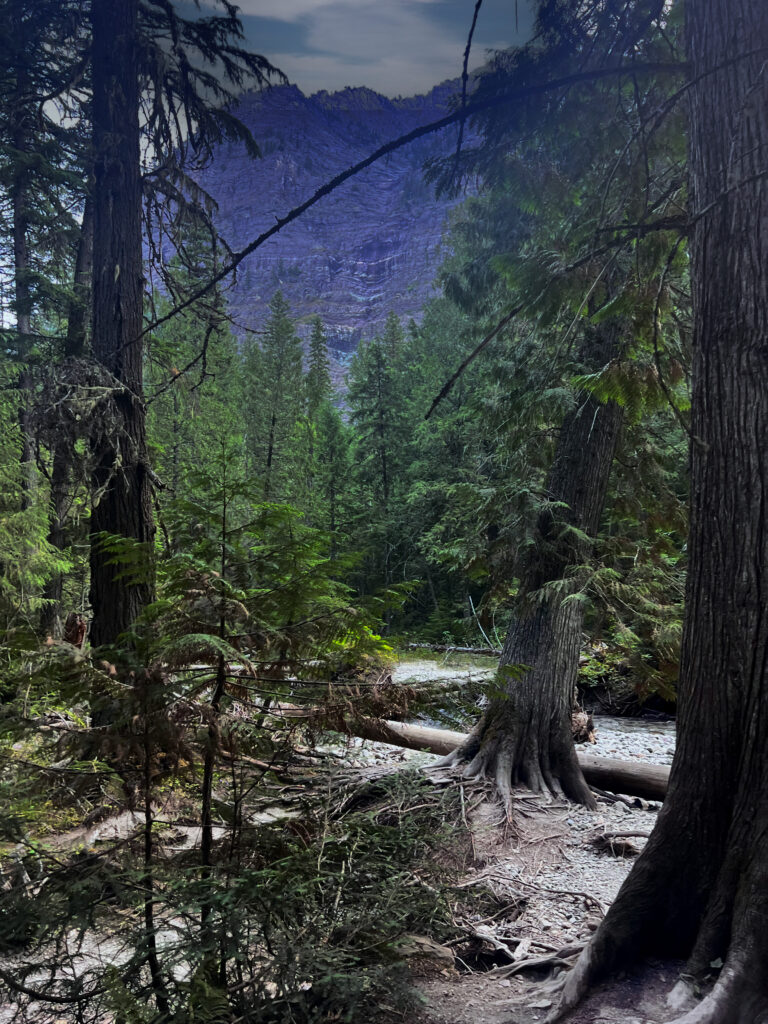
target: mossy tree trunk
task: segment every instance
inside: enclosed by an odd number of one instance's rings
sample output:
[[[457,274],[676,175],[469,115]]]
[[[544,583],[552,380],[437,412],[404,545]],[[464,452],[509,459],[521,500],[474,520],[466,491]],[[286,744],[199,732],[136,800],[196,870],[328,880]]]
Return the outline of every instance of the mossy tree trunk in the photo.
[[[667,797],[652,836],[595,937],[566,982],[563,1001],[553,1020],[577,1003],[591,985],[640,955],[658,954],[687,958],[686,977],[702,982],[717,978],[711,991],[678,1018],[678,1024],[756,1024],[768,1021],[768,604],[765,593],[768,550],[768,82],[764,55],[768,44],[768,5],[750,0],[686,0],[687,41],[691,74],[689,148],[692,220],[691,269],[694,309],[694,378],[692,422],[689,568],[679,688],[678,744]],[[693,989],[681,983],[675,994],[693,1000]]]
[[[154,528],[146,445],[145,412],[142,389],[142,303],[143,299],[137,26],[138,0],[92,0],[94,189],[92,346],[95,359],[113,375],[115,388],[91,442],[95,466],[92,483],[95,497],[91,520],[90,597],[93,615],[90,637],[94,645],[110,644],[126,629],[152,596],[151,567],[141,582],[126,576],[123,567],[112,564],[111,552],[99,541],[104,532],[146,545],[146,557],[150,559]]]
[[[511,809],[511,784],[521,781],[535,791],[561,795],[592,807],[594,800],[579,767],[572,738],[571,715],[577,676],[584,606],[578,599],[568,600],[546,592],[546,586],[566,579],[569,570],[589,559],[592,538],[598,529],[622,421],[621,409],[615,402],[602,403],[582,392],[563,422],[547,485],[547,503],[538,515],[532,544],[522,559],[518,596],[503,649],[497,680],[504,692],[493,700],[463,746],[446,760],[469,760],[466,776],[492,774],[509,813]],[[596,370],[618,354],[618,329],[605,326],[584,344],[583,358]]]

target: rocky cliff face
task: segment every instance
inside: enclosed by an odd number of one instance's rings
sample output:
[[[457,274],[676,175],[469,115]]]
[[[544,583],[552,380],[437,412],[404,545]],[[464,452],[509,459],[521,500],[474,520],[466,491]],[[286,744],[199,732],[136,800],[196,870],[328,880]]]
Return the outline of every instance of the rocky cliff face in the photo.
[[[427,157],[451,152],[455,131],[416,141],[350,180],[255,252],[242,266],[230,297],[233,316],[244,326],[260,329],[270,297],[281,287],[299,321],[318,313],[324,321],[332,350],[342,362],[362,336],[371,336],[381,328],[390,309],[403,318],[417,316],[433,290],[433,279],[440,260],[440,242],[451,200],[438,199],[422,179],[422,165]],[[201,183],[219,204],[218,227],[233,249],[242,248],[275,220],[311,195],[321,184],[389,140],[445,114],[457,84],[445,83],[427,95],[393,101],[364,88],[305,96],[294,86],[277,87],[267,93],[245,95],[237,112],[253,132],[264,155],[261,160],[250,160],[240,146],[222,146],[211,166],[201,175]]]

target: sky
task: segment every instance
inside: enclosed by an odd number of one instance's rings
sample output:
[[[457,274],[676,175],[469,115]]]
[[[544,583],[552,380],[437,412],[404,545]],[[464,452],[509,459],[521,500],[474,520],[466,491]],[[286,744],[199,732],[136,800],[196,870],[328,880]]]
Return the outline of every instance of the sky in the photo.
[[[391,97],[425,93],[442,80],[460,76],[465,45],[475,6],[474,0],[238,0],[249,48],[267,57],[307,94],[323,89],[334,91],[350,86],[366,86]],[[477,67],[485,61],[489,49],[507,47],[526,40],[530,33],[531,18],[526,0],[519,0],[516,26],[516,0],[484,0],[479,14],[469,68]]]

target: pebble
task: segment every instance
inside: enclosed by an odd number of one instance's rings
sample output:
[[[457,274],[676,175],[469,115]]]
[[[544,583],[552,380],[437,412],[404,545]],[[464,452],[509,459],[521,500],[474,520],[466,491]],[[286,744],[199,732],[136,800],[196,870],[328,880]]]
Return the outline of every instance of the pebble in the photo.
[[[642,719],[622,718],[594,715],[596,741],[595,745],[584,745],[580,748],[586,753],[613,757],[617,759],[628,759],[640,758],[648,763],[666,765],[671,764],[675,748],[675,723],[671,721],[647,721]]]

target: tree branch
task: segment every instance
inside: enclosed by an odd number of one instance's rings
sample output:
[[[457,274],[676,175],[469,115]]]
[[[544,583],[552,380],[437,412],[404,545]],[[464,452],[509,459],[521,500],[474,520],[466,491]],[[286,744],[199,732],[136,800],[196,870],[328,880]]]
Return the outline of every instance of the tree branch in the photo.
[[[476,0],[472,21],[463,58],[461,104],[461,110],[464,115],[460,120],[456,151],[454,161],[454,176],[458,176],[458,172],[466,118],[468,71],[468,64],[472,42],[480,10],[483,0]]]
[[[441,390],[434,400],[425,416],[425,420],[429,419],[436,408],[440,403],[450,392],[455,384],[466,369],[488,345],[525,307],[529,303],[521,302],[500,320],[496,325],[483,339],[479,344],[463,361],[455,372],[443,386]]]

